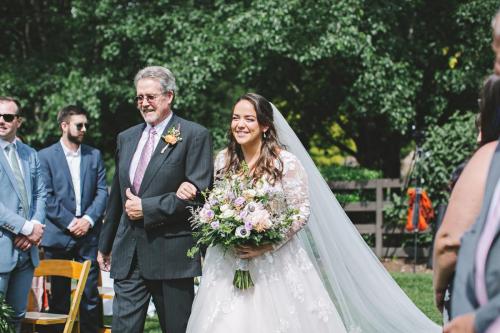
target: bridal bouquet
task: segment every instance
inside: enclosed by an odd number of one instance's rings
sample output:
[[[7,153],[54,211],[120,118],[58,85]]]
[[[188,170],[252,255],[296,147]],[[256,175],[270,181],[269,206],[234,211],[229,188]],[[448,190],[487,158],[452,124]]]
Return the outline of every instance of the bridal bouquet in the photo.
[[[274,244],[283,240],[294,223],[299,223],[301,218],[298,210],[287,207],[282,191],[277,192],[264,177],[256,180],[249,176],[247,171],[232,175],[215,181],[212,191],[204,194],[206,202],[204,206],[192,211],[191,223],[194,230],[193,234],[197,245],[188,251],[188,256],[192,257],[203,246],[210,246],[221,245],[226,251],[238,245],[253,245],[258,246],[266,243]],[[240,289],[247,289],[254,285],[247,267],[248,260],[240,259],[238,263],[232,285]]]

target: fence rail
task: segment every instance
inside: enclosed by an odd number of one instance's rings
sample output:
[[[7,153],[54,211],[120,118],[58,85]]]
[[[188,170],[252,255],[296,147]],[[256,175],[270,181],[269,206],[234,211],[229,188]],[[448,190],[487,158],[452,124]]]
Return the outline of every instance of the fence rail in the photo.
[[[352,221],[361,234],[375,234],[375,245],[374,252],[380,258],[384,256],[389,256],[406,257],[408,255],[404,249],[400,247],[384,247],[383,240],[383,234],[395,235],[404,233],[404,229],[400,227],[394,227],[388,228],[384,227],[383,211],[393,203],[384,199],[384,192],[401,189],[403,183],[398,179],[376,179],[365,181],[333,181],[327,182],[334,193],[350,191],[375,191],[375,201],[363,201],[346,203],[343,207],[347,214],[352,213],[368,213],[373,212],[375,216],[374,220],[367,220],[367,218]],[[428,249],[422,249],[424,256],[428,255]]]

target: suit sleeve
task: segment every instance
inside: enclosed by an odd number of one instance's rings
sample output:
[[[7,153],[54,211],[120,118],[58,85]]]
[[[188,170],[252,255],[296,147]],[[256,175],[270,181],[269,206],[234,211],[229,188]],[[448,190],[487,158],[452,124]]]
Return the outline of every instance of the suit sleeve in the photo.
[[[98,159],[97,182],[97,186],[94,199],[92,203],[85,211],[82,215],[87,215],[91,217],[95,221],[99,220],[103,215],[106,207],[107,195],[107,189],[105,169],[101,154],[97,151],[96,158]]]
[[[33,201],[34,213],[31,219],[38,220],[41,224],[45,224],[46,212],[47,192],[43,176],[42,175],[42,170],[40,160],[37,153],[34,151],[34,161],[35,167],[34,171],[35,175],[34,179],[32,192],[33,194]]]
[[[46,208],[47,218],[60,229],[65,230],[69,225],[75,216],[73,212],[67,209],[61,202],[61,197],[56,194],[54,189],[52,180],[55,175],[53,175],[50,167],[48,154],[44,151],[40,153],[40,158],[41,174],[44,181],[45,186],[46,190]]]
[[[117,147],[115,155],[115,170],[107,205],[107,210],[100,234],[98,247],[100,252],[106,255],[110,254],[123,211],[121,193],[119,179],[119,162],[120,140],[119,136],[117,142]]]
[[[476,310],[475,320],[474,324],[476,333],[481,333],[486,332],[489,327],[496,319],[500,317],[500,293],[494,297],[490,299],[488,303]]]
[[[201,129],[194,137],[189,146],[186,159],[185,174],[185,180],[195,185],[200,192],[203,191],[211,186],[213,178],[212,144],[210,134],[207,129]],[[178,198],[175,192],[170,192],[160,196],[141,199],[144,217],[144,225],[145,229],[150,229],[154,227],[158,227],[164,224],[168,224],[171,219],[165,218],[174,214],[185,211],[193,202],[185,201]]]

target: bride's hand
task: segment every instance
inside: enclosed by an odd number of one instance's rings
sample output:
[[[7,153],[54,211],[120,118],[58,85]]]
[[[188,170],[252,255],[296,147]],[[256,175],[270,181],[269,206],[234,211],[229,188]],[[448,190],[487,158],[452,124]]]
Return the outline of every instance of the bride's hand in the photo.
[[[265,253],[273,250],[273,248],[271,244],[265,244],[258,246],[244,245],[236,246],[235,249],[236,254],[239,258],[244,259],[249,259],[263,255]]]
[[[179,187],[176,193],[177,197],[183,200],[191,200],[195,198],[196,197],[197,189],[194,185],[188,182],[183,182]]]

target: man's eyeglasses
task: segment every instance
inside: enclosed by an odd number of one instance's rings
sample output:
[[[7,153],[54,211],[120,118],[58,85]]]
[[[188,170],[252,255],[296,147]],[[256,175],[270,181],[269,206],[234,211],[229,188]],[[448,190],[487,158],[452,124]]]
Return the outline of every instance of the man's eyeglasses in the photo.
[[[88,131],[89,127],[89,124],[87,123],[76,123],[75,126],[78,131],[81,131],[83,128],[84,126]]]
[[[12,122],[15,118],[19,117],[19,115],[13,114],[0,114],[0,117],[3,117],[4,121],[8,123]]]
[[[145,100],[149,103],[153,102],[160,96],[164,94],[145,94],[147,95],[139,95],[134,98],[134,102],[137,104],[141,103]],[[163,93],[165,94],[167,93]]]

